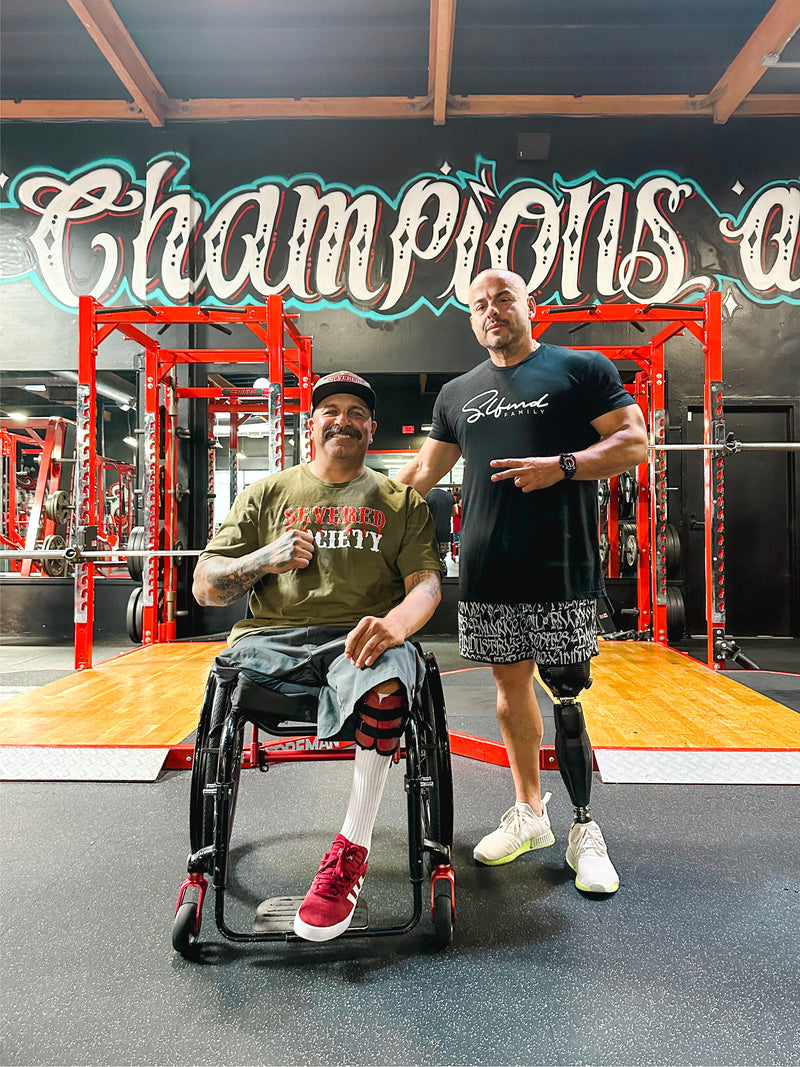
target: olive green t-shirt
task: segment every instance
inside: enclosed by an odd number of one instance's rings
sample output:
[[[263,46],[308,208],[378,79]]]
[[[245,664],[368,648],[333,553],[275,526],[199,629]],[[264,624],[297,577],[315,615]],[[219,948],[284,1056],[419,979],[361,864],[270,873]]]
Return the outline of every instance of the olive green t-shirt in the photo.
[[[251,589],[249,603],[253,617],[238,621],[230,632],[229,645],[247,633],[270,629],[317,625],[353,625],[366,615],[384,616],[405,597],[404,577],[421,570],[439,571],[440,565],[432,521],[426,503],[414,490],[369,469],[347,484],[326,483],[313,475],[305,463],[254,482],[241,493],[200,559],[214,555],[238,558],[272,542],[289,529],[304,528],[313,533],[315,548],[309,567],[265,576]]]

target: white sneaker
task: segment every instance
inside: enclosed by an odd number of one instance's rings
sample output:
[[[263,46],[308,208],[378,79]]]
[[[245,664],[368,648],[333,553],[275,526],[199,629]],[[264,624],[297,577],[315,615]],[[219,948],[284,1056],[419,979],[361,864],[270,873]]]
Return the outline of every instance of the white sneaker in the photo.
[[[613,894],[619,887],[619,877],[608,856],[607,848],[600,827],[593,820],[586,823],[575,823],[570,830],[568,847],[566,853],[566,862],[576,873],[575,884],[578,889],[588,892]]]
[[[498,865],[510,862],[526,851],[547,847],[556,841],[551,830],[546,805],[552,795],[548,792],[542,799],[543,816],[537,816],[528,804],[516,804],[503,815],[498,829],[485,836],[474,849],[473,856],[477,862],[486,865]]]

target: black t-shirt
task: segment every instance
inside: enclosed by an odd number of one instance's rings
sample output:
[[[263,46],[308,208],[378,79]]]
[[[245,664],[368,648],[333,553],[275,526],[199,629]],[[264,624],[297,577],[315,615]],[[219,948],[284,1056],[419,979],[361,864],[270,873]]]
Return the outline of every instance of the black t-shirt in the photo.
[[[437,543],[449,542],[451,538],[451,520],[454,503],[453,497],[445,490],[434,488],[427,495],[425,499],[433,519]]]
[[[585,481],[561,481],[548,488],[525,494],[510,479],[492,483],[490,460],[555,455],[583,450],[600,439],[590,421],[616,409],[635,403],[622,384],[614,363],[599,352],[579,351],[542,343],[527,359],[511,367],[498,367],[488,360],[443,387],[434,406],[431,438],[459,446],[465,461],[462,491],[463,519],[460,547],[460,599],[488,603],[554,602],[602,595],[604,588],[597,543],[597,483]]]

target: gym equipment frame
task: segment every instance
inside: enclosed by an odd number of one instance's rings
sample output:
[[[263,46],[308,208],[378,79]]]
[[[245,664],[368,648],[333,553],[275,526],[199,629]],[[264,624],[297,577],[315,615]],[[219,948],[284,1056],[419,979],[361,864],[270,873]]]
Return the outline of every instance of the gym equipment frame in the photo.
[[[667,548],[666,413],[664,344],[687,329],[698,339],[702,348],[704,377],[704,427],[705,591],[708,663],[718,670],[724,667],[726,656],[725,615],[724,484],[723,455],[714,453],[711,447],[723,444],[725,438],[722,368],[721,293],[711,291],[698,304],[608,304],[579,307],[537,306],[532,323],[533,338],[538,339],[554,322],[575,324],[570,334],[594,323],[627,323],[644,333],[646,324],[655,324],[656,334],[639,345],[610,345],[577,346],[599,351],[615,361],[631,360],[640,368],[630,390],[643,412],[650,439],[649,460],[637,468],[636,538],[639,546],[637,573],[638,629],[650,633],[657,643],[667,644]],[[609,528],[608,539],[617,544],[618,530]],[[618,485],[612,478],[612,497]],[[611,575],[615,565],[612,553]]]
[[[178,388],[175,371],[178,364],[268,364],[269,384],[265,407],[272,450],[271,471],[284,468],[285,409],[290,402],[300,413],[301,437],[307,437],[306,426],[311,411],[311,339],[300,334],[293,321],[296,316],[285,314],[280,296],[269,296],[265,305],[238,308],[194,307],[105,307],[87,295],[79,298],[79,368],[77,392],[75,571],[75,668],[91,667],[97,534],[92,518],[96,510],[96,487],[89,473],[96,464],[96,362],[99,345],[115,331],[144,347],[145,386],[144,421],[144,507],[142,619],[142,643],[174,640],[176,634],[177,550],[177,505],[181,490],[177,476],[177,400],[184,398],[213,398],[231,405],[225,390]],[[158,334],[173,325],[209,326],[230,335],[232,325],[246,326],[260,343],[260,348],[165,348],[144,330],[158,326]],[[297,388],[284,385],[286,370],[297,378]],[[284,347],[285,334],[297,347]]]

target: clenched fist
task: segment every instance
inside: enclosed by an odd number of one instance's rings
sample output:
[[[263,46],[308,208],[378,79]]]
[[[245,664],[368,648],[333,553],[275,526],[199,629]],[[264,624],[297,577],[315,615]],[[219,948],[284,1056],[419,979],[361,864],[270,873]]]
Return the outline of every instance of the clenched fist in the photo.
[[[310,531],[303,529],[293,529],[287,531],[270,544],[264,548],[269,571],[273,573],[283,573],[296,569],[303,569],[309,566],[315,548],[313,536]]]

